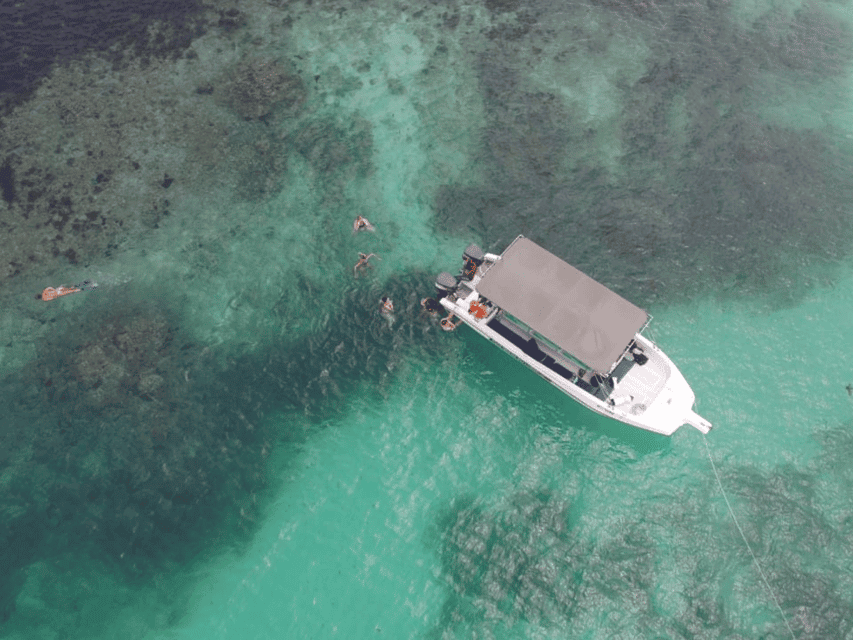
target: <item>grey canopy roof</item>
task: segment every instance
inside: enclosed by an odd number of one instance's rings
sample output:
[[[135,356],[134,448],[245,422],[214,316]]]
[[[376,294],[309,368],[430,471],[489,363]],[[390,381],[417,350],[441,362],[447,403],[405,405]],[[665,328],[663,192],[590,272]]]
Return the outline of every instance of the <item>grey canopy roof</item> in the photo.
[[[647,313],[528,239],[520,236],[505,251],[502,256],[483,276],[477,287],[479,293],[595,371],[608,373],[634,336],[647,322]]]

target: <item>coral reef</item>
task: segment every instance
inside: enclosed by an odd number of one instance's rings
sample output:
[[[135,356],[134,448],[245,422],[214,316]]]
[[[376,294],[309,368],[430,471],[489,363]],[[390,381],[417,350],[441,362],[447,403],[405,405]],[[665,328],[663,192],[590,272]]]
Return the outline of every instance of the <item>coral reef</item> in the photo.
[[[85,319],[98,329],[57,335],[40,344],[41,354],[15,387],[0,429],[3,450],[10,454],[5,471],[8,483],[0,502],[4,565],[12,573],[36,553],[60,550],[106,554],[132,574],[145,574],[163,562],[190,555],[200,536],[198,526],[217,526],[235,502],[264,488],[264,434],[252,409],[230,401],[219,367],[209,352],[186,340],[167,313],[155,305],[133,305],[116,310],[89,314]],[[251,515],[251,507],[244,507],[244,515]]]
[[[315,173],[315,179],[323,184],[323,205],[334,210],[345,202],[345,190],[354,180],[366,178],[373,172],[373,138],[371,122],[360,117],[354,117],[346,124],[324,119],[307,122],[290,136],[289,143],[293,149],[303,156]]]
[[[55,63],[74,59],[88,51],[96,51],[109,58],[112,64],[120,65],[128,58],[159,58],[174,59],[185,51],[193,39],[205,32],[204,5],[194,0],[177,4],[168,0],[140,0],[132,5],[103,1],[83,3],[65,1],[35,0],[4,14],[4,54],[0,68],[0,113],[6,112],[11,105],[26,99]],[[57,28],[61,25],[62,37],[56,37]]]
[[[286,114],[294,114],[306,98],[306,92],[302,81],[293,66],[277,60],[250,59],[241,61],[233,72],[227,74],[214,90],[214,95],[218,94],[219,99],[245,119],[263,119],[279,108]]]
[[[202,69],[196,55],[177,60],[127,58],[112,65],[101,57],[82,55],[80,60],[71,59],[43,81],[32,97],[32,105],[12,108],[0,132],[0,209],[5,209],[0,225],[0,279],[45,273],[58,264],[84,266],[108,256],[128,238],[158,230],[164,217],[177,213],[172,203],[191,191],[204,192],[230,185],[237,199],[264,200],[280,191],[286,171],[288,124],[300,111],[308,93],[294,66],[286,60],[249,58],[227,71]],[[175,72],[204,80],[195,84],[174,83]],[[283,130],[268,126],[272,118]]]
[[[437,327],[418,312],[424,273],[376,289],[366,281],[345,294],[339,314],[294,348],[272,349],[235,358],[189,340],[161,296],[127,293],[129,300],[150,299],[151,303],[127,302],[119,295],[108,305],[85,310],[73,328],[44,338],[36,361],[5,384],[1,400],[10,410],[0,418],[0,462],[7,480],[0,502],[0,557],[10,576],[0,594],[0,611],[9,609],[23,581],[18,570],[43,553],[86,553],[109,558],[131,576],[150,576],[168,563],[188,560],[209,537],[211,529],[251,532],[258,514],[256,497],[266,488],[265,460],[275,442],[303,440],[306,430],[264,420],[271,413],[302,416],[320,425],[344,409],[349,394],[362,385],[380,401],[396,366],[404,360],[416,334],[422,348],[449,348]],[[391,324],[379,314],[377,302],[382,292],[394,298],[399,317]]]
[[[437,520],[443,576],[450,593],[431,637],[465,636],[498,637],[501,630],[529,627],[544,635],[564,634],[568,628],[577,636],[590,629],[612,635],[655,637],[754,637],[761,619],[766,636],[788,636],[772,597],[776,597],[796,637],[814,639],[848,636],[853,628],[845,585],[822,577],[829,564],[833,573],[844,568],[853,530],[846,515],[831,523],[824,518],[844,512],[825,502],[843,500],[850,488],[849,466],[837,462],[850,454],[853,441],[846,426],[820,434],[826,450],[803,471],[784,467],[761,473],[752,468],[736,468],[724,475],[724,484],[734,488],[732,499],[748,512],[744,533],[761,562],[774,596],[767,595],[766,610],[749,619],[732,600],[746,587],[767,594],[750,556],[741,543],[732,545],[732,526],[724,507],[717,522],[713,503],[721,500],[710,477],[700,486],[678,488],[669,508],[663,507],[655,518],[613,519],[607,504],[597,504],[586,516],[598,519],[593,540],[572,520],[569,502],[549,489],[514,493],[500,505],[488,507],[471,498],[459,497]],[[698,557],[689,542],[702,538],[707,552]],[[597,616],[597,610],[609,610],[606,621]]]
[[[684,10],[670,4],[613,0],[595,2],[600,19],[588,24],[545,20],[546,8],[533,26],[524,20],[528,11],[508,2],[488,5],[508,17],[513,11],[517,21],[507,20],[478,66],[488,119],[481,144],[485,179],[480,185],[447,185],[435,195],[436,229],[479,235],[490,249],[501,250],[517,232],[530,236],[645,305],[694,295],[698,283],[721,294],[765,300],[771,306],[790,305],[802,297],[818,277],[802,266],[832,265],[853,250],[853,230],[848,223],[847,204],[853,196],[853,176],[837,169],[847,164],[851,145],[829,129],[789,126],[761,115],[756,90],[771,72],[791,81],[811,83],[833,77],[853,61],[853,46],[846,27],[812,4],[797,11],[792,21],[772,12],[747,32],[733,21],[727,4],[713,3]],[[610,95],[578,100],[570,97],[586,79],[576,68],[585,57],[616,56],[614,40],[605,36],[628,26],[657,35],[644,41],[650,48],[645,74],[614,71],[604,84],[615,95],[618,111],[610,112]],[[614,160],[594,155],[604,149],[616,149]],[[552,91],[531,90],[544,84]],[[560,31],[573,34],[566,42]],[[790,260],[793,251],[804,257]]]
[[[511,628],[520,618],[532,624],[552,624],[570,619],[577,600],[580,586],[574,574],[581,570],[582,558],[590,552],[582,543],[574,542],[567,533],[569,503],[554,496],[519,493],[512,497],[506,509],[493,514],[469,500],[460,499],[454,510],[456,519],[449,515],[444,533],[442,559],[446,578],[458,598],[453,598],[458,608],[445,610],[443,623],[453,627],[465,620],[473,622],[472,618],[490,618],[489,627],[501,624]]]

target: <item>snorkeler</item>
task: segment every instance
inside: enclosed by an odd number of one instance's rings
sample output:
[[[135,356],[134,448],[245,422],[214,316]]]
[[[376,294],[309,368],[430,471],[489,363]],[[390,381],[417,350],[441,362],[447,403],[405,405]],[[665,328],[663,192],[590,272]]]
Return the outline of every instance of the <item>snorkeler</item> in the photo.
[[[421,299],[421,305],[423,309],[431,315],[436,315],[440,310],[440,306],[437,300],[433,298],[429,297]]]
[[[374,233],[375,229],[367,219],[360,215],[358,215],[355,220],[353,224],[353,234],[354,234],[360,231],[369,231]]]
[[[89,280],[86,280],[79,284],[71,286],[62,285],[56,288],[52,287],[45,288],[42,293],[35,295],[36,299],[40,299],[45,301],[49,301],[59,297],[79,292],[92,290],[96,288],[97,284]]]
[[[456,329],[463,320],[452,313],[441,320],[440,323],[441,328],[446,331],[452,331]]]
[[[368,262],[371,257],[375,257],[380,260],[382,259],[372,253],[366,254],[359,252],[359,258],[358,262],[354,266],[354,276],[358,276],[359,269],[364,269],[368,267],[372,267],[374,266]]]

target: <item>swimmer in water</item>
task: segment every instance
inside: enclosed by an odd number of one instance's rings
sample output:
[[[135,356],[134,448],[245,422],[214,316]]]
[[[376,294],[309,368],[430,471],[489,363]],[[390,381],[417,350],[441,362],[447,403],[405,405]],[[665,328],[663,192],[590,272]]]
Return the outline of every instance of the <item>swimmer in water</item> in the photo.
[[[380,301],[381,305],[381,313],[385,314],[389,314],[393,313],[394,309],[393,303],[391,299],[386,296],[383,296]]]
[[[92,290],[96,288],[97,284],[89,280],[86,280],[79,284],[71,286],[62,285],[58,287],[48,287],[44,289],[42,293],[35,295],[36,299],[40,299],[45,301],[49,301],[59,297],[79,292]]]
[[[441,320],[440,323],[441,328],[446,331],[453,331],[461,324],[462,320],[453,313],[450,313],[449,315]]]
[[[435,315],[439,313],[440,309],[440,305],[436,299],[429,297],[421,300],[421,305],[423,309],[431,315]]]
[[[360,215],[358,215],[355,220],[353,224],[353,234],[354,234],[360,231],[369,231],[374,233],[375,229],[367,219]]]
[[[359,258],[358,262],[354,266],[354,276],[358,277],[359,269],[365,270],[368,267],[372,268],[374,266],[368,262],[371,257],[375,257],[380,260],[382,259],[372,253],[370,254],[365,254],[359,251]]]

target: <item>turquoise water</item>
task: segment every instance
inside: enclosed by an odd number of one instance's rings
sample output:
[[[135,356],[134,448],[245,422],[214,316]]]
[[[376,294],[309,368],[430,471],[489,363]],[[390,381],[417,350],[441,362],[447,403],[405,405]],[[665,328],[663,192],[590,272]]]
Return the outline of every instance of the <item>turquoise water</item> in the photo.
[[[68,53],[4,105],[0,144],[2,246],[0,348],[0,637],[13,639],[390,638],[849,638],[853,633],[853,580],[850,575],[853,408],[847,340],[853,330],[853,155],[851,7],[844,3],[584,2],[568,5],[490,0],[483,4],[265,3],[197,7],[164,21],[126,9],[133,32],[151,38]],[[651,312],[651,336],[677,363],[697,394],[697,411],[716,425],[705,441],[687,426],[668,439],[592,415],[465,328],[448,335],[419,310],[437,272],[455,269],[468,242],[498,253],[522,232]],[[33,298],[43,287],[96,279],[99,289],[46,302]],[[352,276],[359,251],[376,253],[370,271]],[[354,216],[366,215],[377,232],[351,234]],[[395,301],[392,319],[378,313],[383,294]]]

